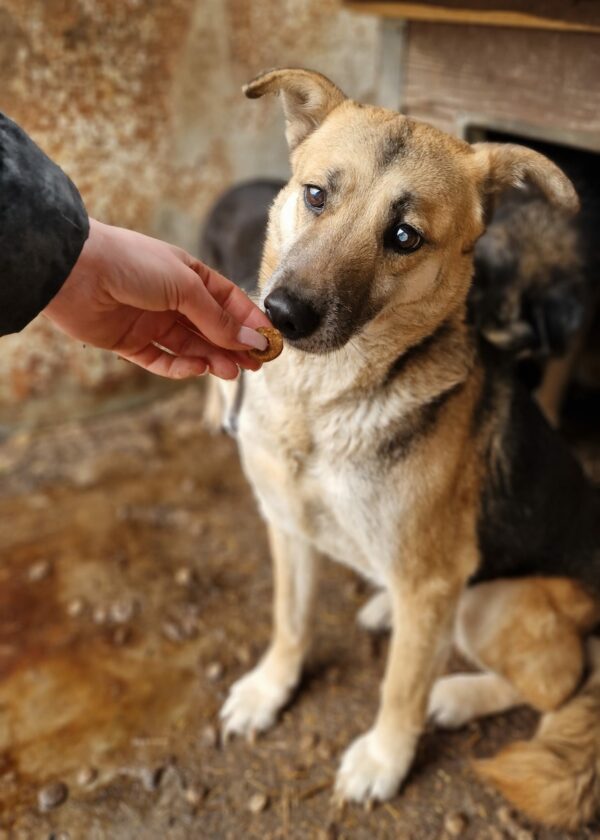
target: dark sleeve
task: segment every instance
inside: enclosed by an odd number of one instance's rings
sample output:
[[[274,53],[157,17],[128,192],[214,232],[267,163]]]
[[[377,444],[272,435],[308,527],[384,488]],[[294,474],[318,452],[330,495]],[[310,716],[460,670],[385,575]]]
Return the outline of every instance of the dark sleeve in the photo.
[[[89,223],[86,211],[78,191],[62,170],[47,157],[19,126],[0,113],[0,335],[19,331],[41,312],[62,286],[78,258],[89,232]]]

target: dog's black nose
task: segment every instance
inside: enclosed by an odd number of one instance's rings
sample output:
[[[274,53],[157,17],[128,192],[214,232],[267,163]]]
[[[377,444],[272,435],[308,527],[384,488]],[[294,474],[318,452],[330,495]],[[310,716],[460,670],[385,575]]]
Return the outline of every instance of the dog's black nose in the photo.
[[[300,339],[308,336],[316,330],[320,321],[320,316],[318,312],[309,302],[298,297],[283,288],[278,288],[267,296],[264,303],[266,312],[275,327],[289,340]]]

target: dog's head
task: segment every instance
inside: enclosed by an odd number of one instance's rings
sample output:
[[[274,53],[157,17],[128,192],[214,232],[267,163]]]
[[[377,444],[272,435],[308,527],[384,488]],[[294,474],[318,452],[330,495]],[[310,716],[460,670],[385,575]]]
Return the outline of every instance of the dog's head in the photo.
[[[279,69],[262,74],[247,85],[244,92],[252,99],[272,92],[281,96],[286,122],[286,134],[291,153],[292,177],[273,205],[260,280],[267,314],[292,345],[309,352],[324,353],[342,346],[350,339],[367,328],[426,333],[465,302],[471,278],[474,244],[483,231],[492,201],[504,188],[530,179],[553,202],[575,210],[578,201],[571,183],[555,165],[536,152],[513,145],[479,144],[471,145],[396,112],[351,101],[324,75],[300,69]]]
[[[475,251],[475,278],[469,296],[471,319],[486,340],[516,358],[533,358],[542,359],[564,353],[574,335],[581,327],[589,301],[589,291],[583,272],[583,246],[578,225],[559,207],[554,207],[532,190],[511,190],[505,194],[484,236],[478,241]]]

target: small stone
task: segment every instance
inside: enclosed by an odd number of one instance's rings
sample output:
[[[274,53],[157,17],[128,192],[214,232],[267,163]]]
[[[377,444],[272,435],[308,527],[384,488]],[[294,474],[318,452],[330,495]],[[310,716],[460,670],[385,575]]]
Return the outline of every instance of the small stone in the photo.
[[[203,746],[213,748],[217,746],[218,742],[218,733],[216,728],[211,725],[207,725],[202,730],[200,739]]]
[[[262,793],[256,793],[248,800],[248,809],[251,813],[256,814],[260,813],[266,809],[269,803],[269,800],[266,794]]]
[[[130,621],[134,615],[135,605],[133,601],[129,600],[124,600],[112,603],[109,608],[108,614],[111,621],[117,624],[124,624]]]
[[[186,635],[180,624],[173,620],[170,619],[163,622],[162,629],[163,636],[168,640],[172,642],[181,642],[186,639]]]
[[[140,778],[143,786],[146,791],[151,792],[156,791],[160,784],[165,771],[164,766],[159,766],[154,768],[143,768],[140,773]]]
[[[97,624],[101,625],[106,623],[108,618],[108,612],[105,606],[99,605],[94,608],[93,613],[93,621]]]
[[[174,578],[177,585],[182,587],[186,587],[190,585],[193,581],[194,573],[193,575],[193,570],[188,567],[180,567],[175,573]]]
[[[96,780],[98,776],[98,772],[96,768],[89,766],[83,767],[78,771],[76,778],[77,784],[81,787],[86,787],[90,785]]]
[[[80,617],[83,613],[85,609],[85,601],[81,598],[75,598],[68,603],[66,609],[68,616],[72,618],[76,618]]]
[[[216,661],[209,664],[206,669],[205,673],[208,680],[212,682],[216,682],[223,676],[224,670],[222,663]]]
[[[38,582],[48,577],[52,567],[49,560],[40,560],[30,566],[28,570],[27,577],[30,582]]]
[[[505,840],[505,835],[501,830],[494,826],[490,826],[488,829],[488,832],[484,840]]]
[[[67,785],[63,782],[54,782],[45,786],[38,791],[38,806],[41,812],[47,812],[56,808],[63,804],[67,800],[69,791]]]
[[[531,831],[524,829],[520,829],[514,833],[514,840],[534,840],[534,835]]]
[[[496,813],[496,817],[501,824],[505,826],[510,825],[510,826],[514,825],[514,819],[510,810],[506,805],[502,805],[497,809]]]
[[[185,791],[185,799],[192,807],[196,807],[204,800],[206,793],[205,789],[201,787],[188,787]]]
[[[467,819],[462,813],[448,813],[444,820],[444,830],[452,837],[460,837],[465,831],[468,825]]]
[[[71,836],[69,832],[65,831],[61,831],[57,833],[53,833],[48,840],[71,840]]]

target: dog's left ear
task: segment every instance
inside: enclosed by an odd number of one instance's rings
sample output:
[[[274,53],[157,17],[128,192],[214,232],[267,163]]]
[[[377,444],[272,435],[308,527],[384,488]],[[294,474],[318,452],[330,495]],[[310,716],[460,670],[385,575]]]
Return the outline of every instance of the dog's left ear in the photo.
[[[506,189],[513,187],[523,187],[528,183],[540,190],[550,203],[570,213],[575,213],[579,208],[579,200],[573,185],[560,168],[543,155],[531,149],[514,144],[490,143],[484,142],[471,145],[481,174],[481,187],[486,210],[495,203],[495,198]]]
[[[326,77],[316,72],[295,68],[284,68],[271,70],[261,74],[244,86],[243,91],[248,98],[258,98],[268,93],[281,95],[286,124],[286,137],[291,151],[309,134],[318,127],[329,113],[347,98],[342,91]]]

